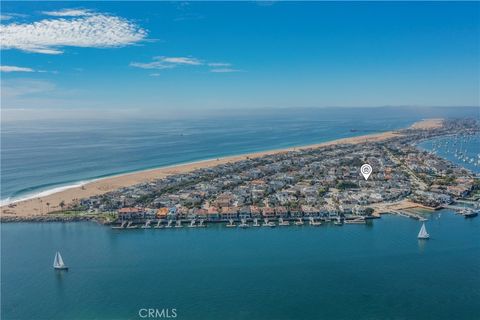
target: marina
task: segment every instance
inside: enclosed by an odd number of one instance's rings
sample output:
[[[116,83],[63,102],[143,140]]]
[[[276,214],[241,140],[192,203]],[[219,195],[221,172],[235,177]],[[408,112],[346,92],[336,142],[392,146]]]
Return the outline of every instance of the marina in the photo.
[[[305,224],[302,218],[298,218],[280,217],[279,219],[275,218],[263,219],[263,222],[260,226],[258,219],[246,218],[229,219],[228,221],[220,220],[189,219],[175,220],[149,220],[144,223],[140,221],[134,222],[132,221],[128,222],[124,221],[119,224],[109,226],[114,230],[143,229],[169,229],[173,225],[177,228],[182,228],[184,224],[188,224],[188,228],[195,228],[206,227],[210,225],[219,225],[228,228],[239,228],[260,227],[258,226],[268,227],[283,226],[281,227],[294,226],[302,226]],[[324,224],[332,224],[336,225],[351,224],[365,224],[373,219],[367,219],[360,217],[350,216],[352,217],[332,217],[334,218],[324,217],[317,218],[311,217],[306,217],[309,226],[320,226]],[[405,216],[406,217],[413,217],[397,212],[392,212],[392,213]],[[374,217],[374,219],[379,219],[381,217]],[[156,225],[152,228],[152,223]]]

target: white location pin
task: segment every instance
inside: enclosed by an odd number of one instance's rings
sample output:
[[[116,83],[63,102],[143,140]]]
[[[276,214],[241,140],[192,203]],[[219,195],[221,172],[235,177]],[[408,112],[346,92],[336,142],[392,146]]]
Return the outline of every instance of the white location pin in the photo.
[[[365,179],[365,180],[369,180],[368,179],[372,172],[372,167],[368,164],[363,164],[360,169],[361,173]]]

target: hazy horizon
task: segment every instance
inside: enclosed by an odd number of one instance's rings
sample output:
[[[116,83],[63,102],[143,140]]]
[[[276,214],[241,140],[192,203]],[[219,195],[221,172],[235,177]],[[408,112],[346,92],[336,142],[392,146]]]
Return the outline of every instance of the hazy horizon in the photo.
[[[323,107],[272,107],[246,108],[242,109],[238,108],[230,109],[225,108],[194,110],[171,110],[125,109],[120,111],[113,109],[96,110],[94,109],[60,110],[48,110],[52,112],[46,112],[42,110],[35,112],[24,113],[22,109],[18,109],[2,110],[0,119],[1,123],[21,121],[50,121],[63,120],[67,121],[72,120],[113,120],[117,121],[128,120],[142,120],[184,119],[250,116],[261,115],[268,116],[274,114],[288,114],[294,112],[321,112],[325,110],[335,110],[340,113],[364,109],[372,109],[384,111],[405,111],[423,114],[427,117],[449,117],[454,116],[457,110],[470,111],[471,116],[480,116],[480,106],[325,106]]]

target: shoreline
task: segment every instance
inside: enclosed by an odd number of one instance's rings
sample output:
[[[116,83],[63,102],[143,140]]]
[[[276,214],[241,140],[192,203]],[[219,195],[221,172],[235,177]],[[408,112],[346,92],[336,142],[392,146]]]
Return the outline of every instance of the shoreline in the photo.
[[[424,129],[426,130],[438,127],[442,125],[443,119],[434,118],[436,119],[426,119],[416,122],[409,127],[404,129],[338,139],[327,141],[321,143],[255,152],[246,154],[227,156],[219,158],[214,158],[156,168],[148,169],[110,176],[91,180],[84,183],[78,182],[71,186],[61,186],[49,190],[62,189],[61,191],[51,193],[47,190],[42,192],[47,193],[41,196],[33,195],[25,199],[14,200],[8,204],[1,204],[1,216],[5,218],[44,216],[48,213],[61,211],[60,203],[63,202],[66,207],[80,199],[103,194],[120,188],[164,178],[170,175],[189,172],[193,171],[197,169],[206,168],[252,158],[256,158],[273,154],[314,148],[318,148],[342,144],[355,144],[367,142],[383,141],[401,135],[400,130],[411,129]]]
[[[413,123],[410,127],[387,131],[336,139],[312,144],[290,146],[282,148],[259,151],[253,151],[248,153],[234,154],[197,160],[183,162],[162,166],[156,166],[148,168],[111,174],[103,176],[89,178],[82,180],[70,182],[53,186],[50,189],[40,190],[34,193],[29,193],[12,198],[13,197],[7,197],[6,199],[0,200],[0,208],[2,210],[10,205],[34,199],[41,198],[75,188],[80,188],[88,184],[103,180],[115,178],[133,174],[140,174],[146,172],[173,168],[183,166],[200,164],[206,162],[222,160],[228,160],[229,158],[244,157],[253,157],[284,152],[327,146],[334,142],[358,138],[367,137],[389,133],[394,133],[401,130],[412,129],[419,123],[425,122],[425,130],[430,126],[427,122],[434,121],[443,121],[443,119],[425,119],[418,122]],[[347,144],[352,142],[342,142]],[[234,161],[242,160],[240,159],[235,159]]]

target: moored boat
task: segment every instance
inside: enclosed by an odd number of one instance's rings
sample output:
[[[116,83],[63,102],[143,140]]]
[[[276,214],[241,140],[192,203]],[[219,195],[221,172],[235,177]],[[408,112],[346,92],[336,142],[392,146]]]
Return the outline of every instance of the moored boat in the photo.
[[[462,212],[462,213],[465,218],[472,218],[478,216],[479,210],[467,209]]]
[[[274,222],[270,222],[266,217],[262,226],[263,227],[274,227],[276,226]]]
[[[334,220],[334,225],[338,226],[342,226],[343,224],[343,223],[340,217],[337,217],[335,221]]]
[[[298,219],[295,223],[296,226],[300,226],[304,225],[303,219],[302,218],[298,218]]]
[[[281,226],[288,226],[290,225],[289,221],[286,221],[282,219],[284,218],[280,218],[278,219],[279,223],[278,225]]]
[[[346,224],[365,224],[366,222],[367,221],[363,218],[357,218],[353,219],[345,219],[344,222]]]
[[[310,226],[320,226],[321,224],[321,222],[320,221],[316,221],[312,216],[311,218],[310,216],[309,221]]]

